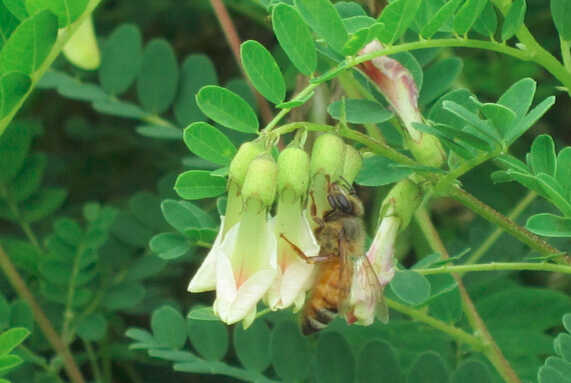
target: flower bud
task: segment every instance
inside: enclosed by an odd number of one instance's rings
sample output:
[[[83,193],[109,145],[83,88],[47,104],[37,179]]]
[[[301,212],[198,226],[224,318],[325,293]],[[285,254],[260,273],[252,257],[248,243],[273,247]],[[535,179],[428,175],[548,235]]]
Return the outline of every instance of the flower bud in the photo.
[[[361,155],[354,147],[350,145],[346,145],[345,157],[343,171],[343,178],[351,185],[355,179],[360,171],[363,164],[363,160]]]
[[[318,174],[329,175],[331,182],[336,182],[343,171],[343,166],[345,159],[345,144],[341,138],[337,135],[332,133],[325,133],[318,137],[314,144],[311,157],[311,168],[310,172],[312,179]]]
[[[241,145],[238,151],[232,161],[229,167],[229,181],[237,184],[239,191],[242,187],[248,170],[248,167],[253,160],[263,152],[265,148],[262,142],[258,141],[254,141],[252,142],[247,142]]]
[[[415,158],[421,165],[439,168],[445,164],[446,160],[446,155],[441,143],[437,137],[424,133],[420,133],[420,138],[417,140],[408,139],[407,146]]]
[[[275,198],[277,177],[278,171],[277,165],[271,155],[267,154],[262,154],[251,161],[247,171],[242,190],[242,194],[244,203],[244,208],[248,209],[252,200],[257,200],[261,204],[260,209],[266,208],[272,205]]]
[[[408,225],[413,215],[419,206],[422,200],[421,190],[416,183],[409,179],[404,179],[395,185],[389,193],[382,204],[381,211],[382,215],[388,215],[400,218],[400,225],[399,232],[403,231]]]
[[[95,34],[92,17],[88,16],[82,23],[76,31],[64,46],[62,50],[64,55],[71,63],[84,70],[96,70],[100,65],[101,60],[100,53]]]
[[[309,180],[309,156],[302,148],[296,145],[288,147],[281,152],[278,159],[278,193],[281,199],[289,202],[293,202],[305,196],[307,192]]]

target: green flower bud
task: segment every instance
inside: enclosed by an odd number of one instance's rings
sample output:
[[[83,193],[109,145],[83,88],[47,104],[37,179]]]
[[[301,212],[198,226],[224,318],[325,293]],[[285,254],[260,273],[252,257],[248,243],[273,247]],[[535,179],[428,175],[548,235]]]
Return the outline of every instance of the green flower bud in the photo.
[[[360,171],[363,164],[363,160],[361,155],[354,147],[350,145],[346,145],[345,157],[343,171],[343,178],[351,185],[355,179]]]
[[[325,133],[317,138],[314,144],[311,157],[311,162],[310,173],[313,179],[317,174],[330,175],[330,182],[336,182],[343,173],[343,166],[345,159],[345,144],[341,138],[337,135],[332,133]]]
[[[239,190],[242,188],[250,163],[266,149],[263,143],[259,141],[254,141],[252,142],[247,142],[241,145],[238,151],[232,161],[229,167],[229,182],[235,182]]]
[[[282,200],[286,199],[291,203],[305,196],[307,192],[309,181],[309,155],[300,147],[296,145],[288,147],[281,152],[278,159],[278,182],[277,186],[279,195]]]
[[[441,143],[438,138],[429,134],[421,133],[420,138],[415,141],[408,139],[407,146],[415,158],[421,165],[439,168],[445,164],[446,160],[446,155]]]
[[[420,189],[417,184],[409,179],[405,179],[396,184],[389,193],[382,204],[381,211],[382,215],[385,215],[388,211],[391,216],[395,216],[401,219],[400,231],[402,231],[408,226],[413,215],[416,211],[422,201],[422,194]]]
[[[245,209],[247,209],[251,206],[256,205],[258,209],[268,208],[273,204],[275,196],[278,171],[277,165],[271,155],[267,154],[262,154],[251,161],[243,184],[242,193]],[[258,200],[260,204],[252,202]]]

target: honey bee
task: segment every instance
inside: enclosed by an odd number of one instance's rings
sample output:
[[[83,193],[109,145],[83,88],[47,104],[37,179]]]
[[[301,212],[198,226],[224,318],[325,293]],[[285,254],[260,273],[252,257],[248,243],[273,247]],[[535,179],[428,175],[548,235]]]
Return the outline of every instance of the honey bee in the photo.
[[[345,315],[350,324],[356,321],[351,312],[352,295],[358,294],[361,300],[369,303],[374,306],[378,315],[385,316],[386,308],[382,299],[382,290],[374,270],[365,254],[365,230],[363,221],[364,207],[362,201],[356,196],[355,191],[349,184],[329,183],[327,197],[331,209],[324,212],[321,218],[316,216],[314,201],[311,212],[313,220],[319,225],[314,231],[317,242],[321,247],[318,255],[311,257],[306,256],[301,250],[282,235],[282,236],[306,262],[319,265],[316,281],[307,299],[302,314],[302,334],[309,335],[324,329],[338,314]]]

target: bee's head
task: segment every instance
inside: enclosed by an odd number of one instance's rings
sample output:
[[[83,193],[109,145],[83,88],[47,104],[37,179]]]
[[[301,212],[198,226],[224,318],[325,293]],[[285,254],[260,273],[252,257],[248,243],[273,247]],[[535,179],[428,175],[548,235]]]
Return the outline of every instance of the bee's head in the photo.
[[[334,211],[336,211],[348,216],[360,217],[364,214],[364,210],[362,202],[357,196],[354,188],[344,180],[346,182],[342,184],[338,183],[330,183],[327,198],[329,203]]]

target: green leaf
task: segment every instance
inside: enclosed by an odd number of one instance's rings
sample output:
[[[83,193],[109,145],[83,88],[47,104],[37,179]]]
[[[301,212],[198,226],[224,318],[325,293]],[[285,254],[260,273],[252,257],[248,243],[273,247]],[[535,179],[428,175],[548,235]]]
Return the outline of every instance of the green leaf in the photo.
[[[505,138],[505,142],[509,145],[512,143],[530,128],[537,121],[544,115],[555,102],[555,97],[552,96],[547,98],[538,105],[533,109],[515,126],[506,134]]]
[[[180,72],[180,88],[173,106],[174,116],[181,126],[188,126],[191,122],[206,121],[207,117],[201,111],[197,104],[195,96],[203,86],[219,84],[215,68],[211,60],[206,55],[195,54],[188,57],[183,63]]]
[[[33,332],[35,322],[33,312],[31,306],[27,303],[21,300],[16,300],[12,302],[10,310],[10,318],[9,327],[23,327],[27,329],[31,332]]]
[[[31,87],[31,79],[27,75],[16,72],[8,72],[0,76],[0,118],[1,118],[9,114],[25,95]]]
[[[455,324],[461,319],[463,314],[462,299],[458,287],[437,296],[429,301],[429,307],[431,315],[437,319],[450,324]]]
[[[430,284],[425,276],[414,271],[408,270],[400,270],[396,272],[390,284],[392,291],[402,300],[411,305],[415,305],[423,303],[430,297]]]
[[[402,383],[402,374],[399,361],[397,354],[391,345],[385,341],[375,340],[370,342],[364,347],[359,356],[357,362],[357,381],[360,383]]]
[[[386,121],[392,117],[394,113],[388,110],[378,103],[373,101],[358,99],[350,99],[346,100],[337,101],[329,105],[327,109],[328,113],[335,119],[340,120],[340,115],[341,103],[345,103],[346,119],[347,122],[359,124],[378,123]]]
[[[453,29],[455,34],[461,35],[465,35],[470,29],[483,11],[487,3],[487,0],[467,0],[462,6],[456,15],[454,20],[454,24]]]
[[[241,61],[245,72],[248,78],[256,89],[267,99],[274,104],[278,104],[284,101],[285,97],[285,82],[282,74],[275,60],[271,54],[265,47],[255,40],[249,40],[241,44],[240,51]]]
[[[384,29],[380,32],[379,37],[382,43],[390,45],[394,43],[408,28],[415,18],[421,3],[421,0],[396,0],[385,7],[381,15],[379,16],[378,21],[385,25]]]
[[[562,333],[557,336],[554,342],[554,347],[557,354],[567,362],[571,362],[571,335],[566,333]]]
[[[135,328],[130,328],[126,331],[125,335],[130,338],[138,342],[137,343],[129,346],[129,349],[137,349],[156,348],[160,346],[154,338],[148,331]]]
[[[185,229],[193,227],[198,229],[201,225],[198,217],[195,213],[196,210],[194,205],[183,201],[165,200],[161,205],[162,212],[165,218],[170,225],[180,232],[184,232]]]
[[[115,30],[102,47],[101,56],[101,65],[98,73],[101,86],[108,94],[115,95],[119,95],[125,92],[130,86],[138,75],[141,66],[142,58],[142,36],[137,26],[129,24],[124,24]]]
[[[426,105],[432,102],[442,95],[451,85],[455,81],[462,70],[463,62],[460,58],[456,57],[442,60],[432,65],[425,70],[423,84],[418,101],[420,105]]]
[[[197,320],[220,321],[220,318],[215,315],[213,311],[212,307],[203,307],[199,308],[193,309],[188,313],[187,318]]]
[[[161,258],[167,260],[177,258],[187,253],[191,249],[191,245],[187,241],[180,233],[162,233],[152,238],[149,244],[151,250]]]
[[[555,145],[553,139],[548,135],[544,134],[537,137],[534,141],[531,148],[528,164],[535,175],[542,173],[555,177],[556,167],[556,162]]]
[[[154,114],[159,114],[165,112],[173,102],[178,88],[178,68],[176,56],[172,47],[167,41],[160,39],[154,39],[146,47],[143,53],[142,62],[137,82],[137,94],[140,101],[144,108]]]
[[[411,366],[406,381],[408,383],[450,383],[449,371],[444,359],[438,354],[434,352],[425,352],[417,357]]]
[[[536,178],[538,182],[548,196],[548,200],[553,204],[567,217],[571,217],[571,205],[568,199],[565,199],[563,190],[554,178],[544,173],[542,173],[538,175],[537,174]]]
[[[64,202],[67,196],[67,192],[63,189],[49,188],[44,188],[39,191],[23,202],[21,210],[21,216],[24,221],[29,223],[38,221],[46,217],[56,211]]]
[[[167,140],[181,140],[183,135],[183,131],[178,128],[170,126],[150,125],[142,125],[135,128],[137,133],[147,137],[160,139]]]
[[[460,365],[454,373],[452,377],[452,383],[493,383],[494,380],[488,367],[483,363],[477,360],[468,360]]]
[[[366,186],[378,186],[387,185],[405,178],[414,172],[410,169],[402,167],[397,167],[395,162],[383,156],[364,157],[362,168],[354,181],[359,185]],[[379,171],[379,169],[383,169],[383,171]]]
[[[40,283],[40,292],[44,297],[53,302],[63,305],[67,305],[69,301],[69,292],[67,286],[62,286],[50,283],[46,280],[42,280]],[[74,291],[71,303],[71,307],[77,308],[83,306],[91,300],[94,294],[90,289],[84,288],[76,288]]]
[[[217,361],[223,359],[228,350],[229,342],[228,330],[225,324],[220,321],[210,321],[198,320],[187,318],[187,329],[190,340],[195,350],[205,359],[211,361]]]
[[[296,9],[284,3],[278,3],[272,11],[272,23],[276,37],[280,45],[295,67],[304,75],[311,77],[317,68],[317,52],[309,29],[299,14]]]
[[[68,245],[76,246],[80,244],[82,240],[84,235],[83,231],[77,222],[77,221],[67,218],[60,218],[55,221],[54,226],[54,233],[60,238]]]
[[[237,151],[230,139],[216,128],[204,122],[196,122],[187,127],[184,131],[183,139],[189,150],[198,156],[216,164],[224,166],[228,166]]]
[[[85,341],[97,341],[103,339],[107,331],[107,324],[106,320],[104,316],[98,313],[92,313],[88,315],[79,319],[77,322],[75,327],[77,335]]]
[[[503,154],[495,158],[495,161],[499,163],[500,165],[509,169],[516,170],[518,172],[531,175],[529,168],[522,162],[515,158],[505,154]]]
[[[255,113],[245,100],[236,94],[224,88],[216,86],[206,86],[201,89],[197,95],[197,103],[203,113],[213,120],[228,128],[246,133],[254,133],[258,130],[259,122]]]
[[[473,29],[479,33],[491,39],[495,33],[497,28],[497,16],[493,6],[491,2],[487,2],[482,12],[474,24]]]
[[[121,117],[138,119],[142,119],[147,116],[147,112],[146,112],[138,106],[129,102],[119,101],[112,99],[108,99],[104,100],[100,100],[93,103],[93,107],[96,111],[107,114]]]
[[[146,289],[140,284],[136,282],[122,282],[113,285],[106,291],[102,299],[103,306],[109,310],[115,311],[132,308],[138,305],[144,298],[146,294]]]
[[[133,215],[126,212],[119,212],[116,216],[112,226],[111,231],[115,236],[131,246],[140,247],[146,247],[152,235],[152,232],[150,228],[141,222],[135,217]]]
[[[563,324],[567,332],[571,333],[571,314],[565,314],[563,317]]]
[[[185,320],[181,313],[169,306],[163,306],[153,312],[151,319],[151,327],[154,337],[158,343],[165,347],[178,350],[182,348],[186,342],[187,336],[186,325]]]
[[[569,200],[571,193],[571,147],[564,147],[559,153],[557,157],[555,178],[563,190],[563,194],[566,199]]]
[[[24,126],[11,123],[0,137],[0,153],[3,153],[0,157],[0,169],[3,169],[0,173],[0,184],[5,184],[12,180],[19,173],[27,158],[32,139],[31,131]]]
[[[247,370],[262,373],[266,370],[270,362],[270,337],[271,331],[265,321],[261,320],[255,320],[247,330],[243,330],[243,326],[235,326],[233,336],[233,343],[235,351],[240,362]]]
[[[453,142],[460,141],[480,150],[487,151],[491,151],[493,148],[492,143],[483,139],[476,135],[464,130],[458,130],[447,125],[437,124],[433,126],[417,123],[413,123],[412,126],[419,130],[436,136],[440,138],[449,140]]]
[[[23,360],[18,356],[14,355],[7,355],[3,356],[0,356],[0,374],[4,374],[5,372],[10,370],[22,363]]]
[[[6,331],[0,335],[0,356],[6,355],[10,352],[27,338],[30,332],[27,328],[20,327],[16,328],[12,328]]]
[[[174,364],[173,369],[176,371],[197,373],[198,374],[219,374],[235,378],[243,381],[255,383],[275,383],[275,381],[268,379],[264,376],[258,373],[244,370],[236,367],[230,366],[218,361],[197,361],[199,362],[185,363],[178,363]]]
[[[439,11],[425,24],[420,32],[420,36],[426,39],[428,39],[441,29],[444,25],[450,18],[456,10],[460,4],[461,4],[462,0],[449,0],[445,5],[441,7]]]
[[[502,29],[501,39],[505,41],[515,35],[519,28],[523,25],[527,8],[526,0],[515,0],[512,4],[506,16]]]
[[[180,174],[177,179],[174,187],[179,196],[185,199],[193,200],[214,197],[218,196],[226,191],[226,179],[222,177],[215,177],[210,175],[209,171],[192,170]]]
[[[4,5],[18,20],[23,21],[23,20],[28,18],[29,16],[25,6],[25,1],[23,0],[1,0]]]
[[[26,7],[29,14],[32,15],[43,9],[47,9],[57,16],[59,28],[64,28],[78,19],[85,10],[90,0],[26,0]]]
[[[541,367],[538,374],[538,383],[571,383],[571,376],[568,371],[569,367],[568,365],[559,366],[561,362],[554,362],[554,360],[560,358],[547,358],[549,359],[545,362],[550,361],[551,365],[546,365]],[[557,367],[553,365],[557,363]]]
[[[303,337],[298,326],[293,321],[284,321],[276,325],[273,330],[270,339],[270,352],[273,367],[280,378],[286,382],[298,382],[305,381],[309,374],[309,365],[312,355],[307,338]]]
[[[452,101],[443,101],[443,108],[453,113],[470,124],[475,128],[482,134],[488,137],[493,140],[497,143],[501,143],[502,139],[499,135],[487,122],[482,120],[473,112],[469,110],[463,106]]]
[[[294,3],[300,15],[311,28],[336,52],[341,53],[343,48],[349,37],[341,18],[337,10],[329,0],[294,0]]]
[[[530,217],[526,223],[526,228],[537,235],[552,237],[571,237],[571,218],[563,217],[548,213],[542,213]]]
[[[201,360],[194,354],[186,351],[167,349],[168,350],[160,349],[155,349],[157,348],[148,350],[149,356],[166,360],[177,362],[195,362]]]
[[[355,357],[346,340],[337,332],[327,332],[319,337],[315,353],[314,366],[315,375],[317,383],[341,383],[352,382],[355,378],[356,364]]]
[[[57,18],[50,12],[46,10],[42,10],[30,18],[25,20],[19,25],[6,42],[3,48],[0,52],[0,72],[5,73],[13,71],[20,72],[28,75],[33,73],[41,66],[48,55],[57,37]]]
[[[550,0],[550,6],[552,17],[558,32],[560,36],[563,41],[571,41],[571,0]]]
[[[510,109],[502,105],[496,104],[487,103],[482,105],[481,105],[480,109],[484,115],[491,123],[497,132],[499,132],[500,136],[505,137],[506,134],[509,128],[512,123],[516,118],[516,114]]]

